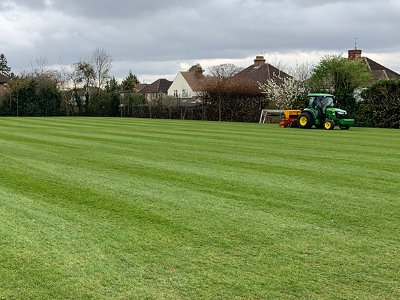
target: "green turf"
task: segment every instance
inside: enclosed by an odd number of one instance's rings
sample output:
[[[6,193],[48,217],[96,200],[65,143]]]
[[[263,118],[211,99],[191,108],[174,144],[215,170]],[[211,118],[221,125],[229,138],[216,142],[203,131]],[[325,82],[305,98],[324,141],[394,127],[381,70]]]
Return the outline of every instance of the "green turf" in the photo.
[[[0,299],[400,299],[400,130],[353,128],[347,131],[283,129],[270,125],[161,120],[90,118],[0,118]]]

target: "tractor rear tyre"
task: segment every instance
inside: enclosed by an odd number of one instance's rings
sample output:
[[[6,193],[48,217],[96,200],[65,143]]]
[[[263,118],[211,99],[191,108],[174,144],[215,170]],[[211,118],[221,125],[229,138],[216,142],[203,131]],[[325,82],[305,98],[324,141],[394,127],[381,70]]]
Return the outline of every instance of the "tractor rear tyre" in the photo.
[[[334,122],[330,120],[325,120],[324,124],[323,124],[325,129],[328,130],[333,130],[335,126]]]
[[[340,129],[345,130],[347,130],[351,127],[348,125],[340,125]]]
[[[299,127],[302,128],[307,129],[311,128],[314,124],[314,120],[310,113],[306,112],[302,112],[299,117],[297,122]]]

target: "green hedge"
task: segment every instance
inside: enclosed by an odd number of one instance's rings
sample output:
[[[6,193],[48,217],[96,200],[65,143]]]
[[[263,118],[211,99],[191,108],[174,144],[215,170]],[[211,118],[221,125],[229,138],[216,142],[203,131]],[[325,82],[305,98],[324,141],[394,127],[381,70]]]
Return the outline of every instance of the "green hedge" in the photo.
[[[362,92],[361,96],[365,100],[358,104],[358,110],[356,118],[358,126],[393,128],[400,128],[400,80],[383,80],[374,84]]]

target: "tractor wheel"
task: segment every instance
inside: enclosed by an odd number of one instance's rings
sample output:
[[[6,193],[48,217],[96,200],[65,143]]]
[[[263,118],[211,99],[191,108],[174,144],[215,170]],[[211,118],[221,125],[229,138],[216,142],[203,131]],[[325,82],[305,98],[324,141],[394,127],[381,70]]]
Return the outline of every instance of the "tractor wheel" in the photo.
[[[302,128],[308,129],[312,127],[314,124],[314,120],[310,113],[304,112],[302,113],[301,113],[299,117],[297,122],[299,127]]]
[[[335,126],[334,122],[330,120],[326,120],[324,123],[324,128],[327,130],[333,130]]]
[[[340,125],[340,129],[345,130],[347,130],[351,127],[348,125]]]

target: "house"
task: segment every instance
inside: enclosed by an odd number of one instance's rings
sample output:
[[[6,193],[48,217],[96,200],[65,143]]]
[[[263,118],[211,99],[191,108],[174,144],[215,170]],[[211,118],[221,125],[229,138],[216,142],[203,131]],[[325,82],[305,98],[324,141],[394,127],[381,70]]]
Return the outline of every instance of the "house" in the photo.
[[[277,80],[277,78],[291,78],[291,76],[281,70],[266,62],[265,56],[256,56],[254,63],[250,66],[246,68],[234,76],[235,79],[246,80],[253,82],[256,84],[263,84],[270,80]]]
[[[195,65],[190,68],[189,71],[181,72],[178,73],[168,90],[168,95],[176,98],[181,99],[185,102],[189,103],[190,102],[196,102],[202,91],[202,86],[205,78],[204,71],[200,65]]]
[[[2,74],[0,74],[0,95],[7,89],[8,83],[8,79],[9,81],[8,77]]]
[[[367,57],[362,56],[362,50],[356,48],[352,50],[348,50],[348,59],[354,60],[359,59],[364,61],[373,78],[374,83],[375,82],[384,79],[395,79],[400,80],[400,74],[397,73],[383,66],[378,63]]]
[[[168,90],[171,86],[172,82],[166,79],[159,79],[154,82],[148,85],[147,85],[139,91],[139,93],[144,94],[147,101],[150,102],[159,101],[166,97],[168,94]]]

